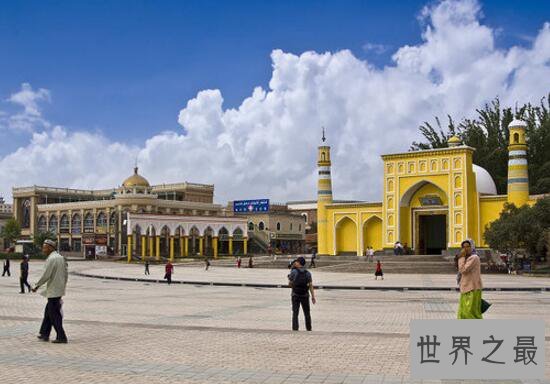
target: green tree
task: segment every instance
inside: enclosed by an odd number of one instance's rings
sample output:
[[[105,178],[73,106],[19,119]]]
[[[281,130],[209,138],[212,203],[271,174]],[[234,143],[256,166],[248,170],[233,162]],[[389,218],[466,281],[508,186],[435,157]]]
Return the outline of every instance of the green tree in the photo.
[[[435,118],[437,129],[427,121],[418,128],[427,142],[413,142],[411,150],[421,150],[447,147],[448,138],[457,134],[462,140],[464,144],[476,149],[473,155],[473,162],[487,170],[494,180],[499,194],[505,194],[507,190],[507,176],[508,144],[509,136],[508,125],[515,118],[523,119],[527,124],[526,138],[528,145],[529,179],[530,193],[535,194],[550,193],[550,151],[546,150],[550,147],[550,95],[542,99],[539,106],[527,104],[512,111],[511,107],[502,108],[498,98],[485,105],[483,109],[476,109],[477,116],[474,120],[464,119],[457,126],[449,115],[447,129],[443,129],[438,117]]]
[[[40,251],[43,244],[46,239],[48,239],[56,241],[56,237],[50,232],[39,232],[34,235],[33,240],[34,245],[37,250]]]
[[[8,219],[5,225],[0,233],[0,237],[2,237],[10,244],[15,240],[20,237],[21,233],[21,229],[19,224],[18,223],[14,218],[9,218],[11,219]]]
[[[514,256],[519,252],[524,252],[529,256],[545,256],[547,252],[547,234],[550,229],[550,196],[538,200],[536,204],[532,207],[525,205],[519,208],[512,204],[505,204],[504,208],[499,218],[488,225],[485,230],[484,235],[487,244],[492,248]]]

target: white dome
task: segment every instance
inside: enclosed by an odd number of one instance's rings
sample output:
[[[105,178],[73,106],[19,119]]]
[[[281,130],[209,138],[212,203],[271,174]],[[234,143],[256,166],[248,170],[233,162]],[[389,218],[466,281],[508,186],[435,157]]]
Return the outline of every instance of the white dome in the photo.
[[[509,129],[515,127],[527,127],[527,123],[525,121],[517,119],[514,119],[508,126]]]
[[[488,172],[488,171],[481,167],[473,164],[473,171],[476,176],[476,184],[477,192],[481,194],[490,195],[497,195],[497,190],[494,181]]]

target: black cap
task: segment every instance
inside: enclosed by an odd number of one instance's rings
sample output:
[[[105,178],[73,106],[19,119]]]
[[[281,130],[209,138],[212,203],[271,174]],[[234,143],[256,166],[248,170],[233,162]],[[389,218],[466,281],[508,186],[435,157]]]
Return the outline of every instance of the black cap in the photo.
[[[299,257],[295,260],[298,261],[300,265],[304,266],[306,263],[306,261],[304,257]]]

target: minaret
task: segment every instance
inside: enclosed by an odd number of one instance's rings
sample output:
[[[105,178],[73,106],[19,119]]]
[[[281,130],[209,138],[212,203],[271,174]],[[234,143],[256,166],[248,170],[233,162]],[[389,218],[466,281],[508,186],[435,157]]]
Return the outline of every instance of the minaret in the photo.
[[[523,120],[513,120],[509,125],[509,144],[508,148],[509,152],[508,171],[508,187],[507,191],[508,203],[512,203],[519,207],[527,203],[529,199],[528,162],[527,164],[527,146],[525,138],[525,133],[527,125]]]
[[[331,169],[330,152],[330,146],[324,144],[326,140],[324,129],[323,127],[322,145],[318,147],[318,189],[317,212],[317,231],[318,255],[326,255],[330,253],[327,247],[327,237],[328,233],[326,205],[332,203]]]

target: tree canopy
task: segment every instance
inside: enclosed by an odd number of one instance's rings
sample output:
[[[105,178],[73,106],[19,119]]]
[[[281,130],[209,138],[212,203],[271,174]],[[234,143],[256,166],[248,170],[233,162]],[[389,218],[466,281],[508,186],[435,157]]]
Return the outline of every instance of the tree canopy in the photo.
[[[531,207],[527,205],[518,208],[513,204],[506,204],[498,219],[489,224],[486,228],[484,234],[486,242],[491,248],[496,249],[502,252],[513,255],[520,250],[524,250],[528,256],[546,256],[548,251],[548,235],[550,231],[550,195],[540,199]]]
[[[464,144],[474,148],[473,162],[487,170],[494,180],[499,194],[505,194],[507,189],[507,175],[508,147],[509,134],[508,125],[515,118],[524,120],[527,124],[526,139],[528,146],[529,184],[531,194],[541,194],[550,192],[550,138],[550,94],[541,100],[540,105],[535,106],[528,104],[514,108],[514,112],[511,107],[501,107],[498,97],[480,109],[476,109],[477,117],[473,119],[464,119],[457,124],[449,114],[447,126],[443,127],[439,118],[435,116],[435,125],[425,122],[419,128],[426,142],[413,142],[410,149],[413,151],[448,147],[447,140],[454,135],[459,136]]]
[[[19,224],[18,223],[14,218],[11,218],[6,221],[6,223],[2,229],[0,236],[7,240],[7,242],[11,244],[13,241],[20,237],[21,233],[21,229]]]

